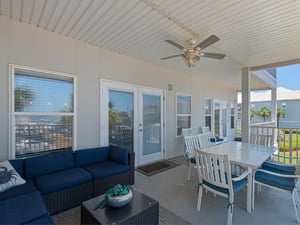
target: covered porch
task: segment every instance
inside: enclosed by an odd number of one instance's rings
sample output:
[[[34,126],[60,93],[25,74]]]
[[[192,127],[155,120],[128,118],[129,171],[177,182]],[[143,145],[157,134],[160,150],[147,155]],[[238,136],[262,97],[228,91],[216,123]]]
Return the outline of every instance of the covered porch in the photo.
[[[243,91],[243,100],[241,122],[241,136],[243,142],[251,142],[251,133],[255,128],[250,125],[250,90],[272,89],[272,111],[276,112],[275,100],[276,74],[269,68],[300,63],[299,17],[300,5],[298,1],[221,1],[178,1],[168,0],[96,1],[92,0],[80,1],[76,0],[62,1],[0,0],[0,88],[1,92],[0,99],[0,160],[16,159],[18,151],[27,153],[54,150],[67,147],[76,150],[108,145],[110,141],[109,110],[113,104],[109,103],[109,91],[130,93],[134,103],[140,103],[142,98],[140,94],[145,89],[151,94],[154,90],[160,93],[162,111],[160,124],[153,123],[151,133],[155,133],[150,140],[159,143],[159,159],[169,159],[183,154],[183,142],[180,132],[182,127],[191,127],[196,134],[201,126],[209,125],[214,133],[224,131],[228,140],[233,140],[237,135],[237,91]],[[159,200],[162,205],[193,224],[225,224],[226,218],[227,200],[210,194],[204,195],[204,204],[200,213],[196,211],[197,187],[198,183],[195,172],[190,181],[186,181],[187,165],[181,165],[170,170],[148,177],[135,172],[135,188]],[[246,191],[237,194],[233,224],[295,224],[295,219],[290,196],[263,188],[262,194],[256,197],[256,206],[251,214],[246,212]],[[15,110],[15,93],[14,78],[24,71],[30,76],[67,82],[71,84],[70,93],[61,95],[70,101],[62,103],[63,108],[47,110],[50,105],[58,100],[58,96],[51,101],[44,99],[42,109],[30,109],[33,101],[24,101],[26,107]],[[143,107],[134,106],[134,111],[126,107],[120,114],[137,116],[130,122],[130,126],[120,123],[118,127],[130,142],[129,151],[135,152],[137,165],[143,164],[143,125],[140,112]],[[211,53],[225,55],[225,59],[217,60],[209,54],[203,53],[200,60],[191,58],[193,66],[181,57],[188,46],[187,40],[195,39],[197,44],[215,35],[221,39],[204,49]],[[282,136],[274,121],[272,125],[273,145],[278,139],[290,144],[294,139],[289,136]],[[178,96],[187,96],[190,100],[187,111],[181,113],[177,111]],[[293,162],[294,150],[286,143],[283,147],[283,158],[285,163]],[[24,126],[20,133],[34,131],[37,141],[32,143],[28,137],[18,140],[18,125]],[[47,122],[44,117],[57,117],[62,115],[68,117],[68,126],[56,126],[57,118]],[[214,117],[221,111],[216,107],[224,104],[224,117]],[[207,101],[213,109],[207,113]],[[149,107],[146,111],[150,114],[155,107]],[[286,130],[285,134],[293,134],[293,130]],[[296,150],[296,161],[299,155],[297,143]],[[36,117],[34,121],[27,118],[31,116]],[[39,88],[40,97],[44,94]],[[185,117],[182,122],[179,117]],[[133,134],[128,139],[128,133]],[[161,59],[170,56],[167,60]]]
[[[183,164],[179,166],[152,176],[148,177],[138,172],[135,173],[135,183],[134,188],[141,191],[154,198],[159,200],[160,204],[192,224],[199,225],[204,225],[226,224],[228,200],[219,196],[215,197],[209,192],[203,194],[203,200],[200,213],[196,210],[198,183],[197,175],[194,169],[190,181],[186,180],[188,166]],[[245,188],[235,196],[235,203],[233,215],[233,224],[250,225],[254,224],[269,225],[293,225],[297,224],[296,218],[290,194],[263,187],[261,193],[255,196],[255,208],[251,213],[247,213],[246,206],[246,200],[247,192]]]

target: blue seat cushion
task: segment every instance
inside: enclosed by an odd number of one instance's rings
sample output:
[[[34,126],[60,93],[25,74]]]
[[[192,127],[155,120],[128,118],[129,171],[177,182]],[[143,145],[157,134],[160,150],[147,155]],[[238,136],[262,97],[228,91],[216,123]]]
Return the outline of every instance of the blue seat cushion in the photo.
[[[127,165],[121,164],[111,160],[108,160],[103,162],[85,166],[83,167],[87,170],[92,174],[94,180],[95,179],[101,179],[110,176],[118,174],[129,171],[130,169],[129,165]]]
[[[215,137],[213,138],[211,138],[210,141],[213,142],[221,142],[225,140],[223,138]]]
[[[126,165],[128,165],[129,161],[128,156],[128,150],[126,148],[122,148],[114,145],[110,145],[109,148],[110,151],[109,156],[110,159],[119,163]]]
[[[11,198],[3,200],[0,203],[0,210],[1,214],[0,219],[0,224],[21,224],[26,223],[32,220],[48,214],[48,212],[45,206],[42,198],[39,192],[35,191],[37,192],[32,192],[27,194],[21,195]]]
[[[292,165],[285,165],[272,162],[268,161],[267,161],[262,164],[262,169],[267,170],[272,172],[284,174],[291,175],[295,174],[296,170],[296,166]]]
[[[280,177],[259,171],[255,173],[255,180],[259,181],[259,182],[285,190],[292,191],[295,186],[295,179],[293,178]]]
[[[76,167],[81,167],[86,165],[93,164],[100,162],[102,162],[109,159],[109,148],[107,145],[106,147],[102,147],[86,149],[83,149],[75,151],[74,155],[75,159]]]
[[[41,176],[35,178],[35,182],[38,189],[42,194],[45,194],[54,192],[69,188],[75,186],[85,183],[86,183],[92,180],[92,175],[82,168],[72,168],[74,169],[70,169],[54,173]]]
[[[248,182],[247,177],[245,177],[245,178],[238,181],[233,181],[233,192],[237,192],[243,188]],[[204,180],[203,179],[203,184],[204,184],[209,187],[223,193],[229,194],[229,190],[227,188],[223,188],[212,184]]]
[[[50,153],[45,155],[28,158],[26,158],[24,163],[25,169],[26,178],[31,178],[43,175],[57,172],[75,167],[75,163],[74,159],[73,152],[72,150],[65,150],[63,151],[52,152]]]
[[[196,162],[195,157],[192,157],[187,160],[194,164],[196,164]]]
[[[0,201],[6,199],[20,195],[21,195],[37,191],[37,190],[32,180],[33,179],[27,179],[25,184],[24,184],[17,186],[14,187],[10,189],[0,193]]]

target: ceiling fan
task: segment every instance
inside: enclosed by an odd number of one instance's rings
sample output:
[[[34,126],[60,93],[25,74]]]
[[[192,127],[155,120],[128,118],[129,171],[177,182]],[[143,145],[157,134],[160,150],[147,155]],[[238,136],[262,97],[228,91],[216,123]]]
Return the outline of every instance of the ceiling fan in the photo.
[[[202,52],[202,50],[211,45],[215,43],[219,40],[220,40],[216,35],[212,35],[206,39],[195,46],[196,42],[196,40],[194,39],[190,39],[187,41],[188,45],[188,47],[186,48],[174,41],[170,40],[166,40],[164,41],[178,48],[184,52],[181,54],[165,57],[159,59],[164,60],[172,58],[181,56],[184,60],[187,66],[190,67],[195,66],[195,62],[199,60],[200,60],[201,57],[207,57],[217,59],[223,59],[225,56],[225,54]]]

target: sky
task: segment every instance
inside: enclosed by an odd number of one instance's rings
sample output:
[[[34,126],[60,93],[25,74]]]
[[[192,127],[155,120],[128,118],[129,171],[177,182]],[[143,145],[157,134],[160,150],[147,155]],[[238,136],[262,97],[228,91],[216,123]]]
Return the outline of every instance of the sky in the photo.
[[[292,90],[300,90],[300,64],[296,64],[298,65],[287,66],[285,67],[278,67],[277,70],[277,86],[279,87],[283,87]]]

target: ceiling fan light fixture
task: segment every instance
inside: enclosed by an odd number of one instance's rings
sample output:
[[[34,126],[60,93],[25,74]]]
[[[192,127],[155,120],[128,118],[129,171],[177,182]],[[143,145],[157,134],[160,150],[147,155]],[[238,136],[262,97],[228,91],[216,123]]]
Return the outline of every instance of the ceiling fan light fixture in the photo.
[[[183,50],[183,54],[179,54],[161,58],[161,60],[163,60],[178,57],[182,57],[187,67],[191,67],[195,66],[195,62],[200,60],[200,57],[206,57],[216,59],[223,59],[225,56],[225,54],[214,53],[206,52],[200,52],[204,49],[213,44],[219,40],[221,40],[215,35],[211,35],[206,39],[195,46],[196,42],[196,40],[195,39],[191,39],[187,40],[188,47],[186,48],[174,41],[170,40],[165,40],[165,42],[174,46],[181,50]]]
[[[200,60],[200,52],[192,50],[186,50],[182,56],[182,57],[184,60],[185,64],[189,67],[193,67],[195,66],[195,62]]]

